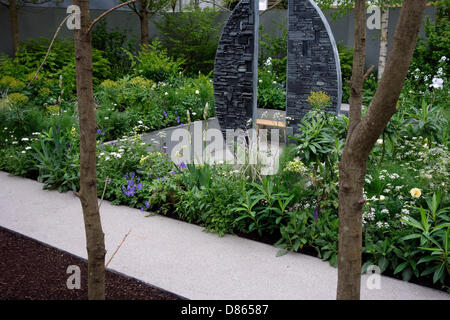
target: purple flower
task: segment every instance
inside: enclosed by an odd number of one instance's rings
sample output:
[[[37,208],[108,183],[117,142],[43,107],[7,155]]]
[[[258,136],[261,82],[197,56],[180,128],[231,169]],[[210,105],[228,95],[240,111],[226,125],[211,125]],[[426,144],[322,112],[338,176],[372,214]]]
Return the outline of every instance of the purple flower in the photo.
[[[111,182],[111,178],[108,178],[108,184],[112,183]]]
[[[142,208],[141,206],[140,211],[143,212],[143,207]]]
[[[102,133],[100,129],[97,129],[97,133],[100,134]]]
[[[150,205],[149,201],[148,200],[147,202],[146,200],[145,205],[148,209]]]
[[[314,219],[317,223],[318,219],[318,208],[316,207],[313,212]]]
[[[169,173],[173,175],[177,173],[174,171],[170,171],[171,172]]]
[[[177,116],[177,123],[180,123],[180,118],[181,117]]]
[[[187,167],[186,163],[182,162],[179,164],[180,169],[181,168],[186,168]]]
[[[167,115],[167,114],[165,110],[163,110],[163,114],[166,119]]]
[[[137,186],[138,189],[141,190],[142,190],[143,186],[140,182]]]

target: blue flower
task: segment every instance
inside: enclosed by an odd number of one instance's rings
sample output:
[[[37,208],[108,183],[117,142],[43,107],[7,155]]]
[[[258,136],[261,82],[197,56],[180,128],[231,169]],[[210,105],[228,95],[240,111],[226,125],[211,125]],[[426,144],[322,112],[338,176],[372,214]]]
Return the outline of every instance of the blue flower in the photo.
[[[318,208],[316,207],[313,212],[314,219],[317,223],[318,219]]]
[[[182,162],[179,164],[180,169],[181,168],[186,168],[187,167],[186,163]]]

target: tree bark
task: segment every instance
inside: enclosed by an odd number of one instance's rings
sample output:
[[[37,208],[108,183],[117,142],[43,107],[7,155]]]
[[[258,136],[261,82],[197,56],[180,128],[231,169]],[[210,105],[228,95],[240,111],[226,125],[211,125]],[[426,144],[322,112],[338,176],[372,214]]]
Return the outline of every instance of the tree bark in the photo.
[[[386,64],[386,68],[380,81],[379,86],[364,118],[361,120],[361,104],[360,99],[362,88],[362,78],[361,61],[364,54],[365,13],[363,0],[355,0],[355,44],[354,63],[352,76],[349,118],[349,128],[343,153],[339,166],[340,170],[339,199],[339,239],[337,299],[349,299],[356,300],[360,298],[361,276],[362,218],[362,207],[364,203],[363,192],[363,186],[367,160],[370,152],[389,120],[396,111],[396,105],[409,68],[427,0],[404,0],[400,15],[395,32],[391,50]]]
[[[140,7],[139,14],[141,30],[141,44],[146,46],[149,42],[148,23],[148,12],[146,6],[146,0],[140,0]]]
[[[384,71],[387,57],[388,45],[388,36],[389,14],[389,7],[385,8],[381,8],[381,23],[380,46],[379,56],[378,71],[378,80],[380,80]]]
[[[16,1],[14,0],[9,0],[10,24],[11,22],[11,32],[13,43],[13,52],[14,56],[16,55],[19,45],[19,32],[18,25],[17,8]]]
[[[358,163],[352,156],[349,141],[352,133],[361,120],[362,96],[364,77],[365,51],[366,37],[365,15],[366,9],[364,0],[355,0],[354,16],[355,20],[354,51],[350,94],[349,125],[345,146],[340,164],[339,207],[339,228],[338,251],[338,280],[337,299],[358,299],[360,294],[361,253],[362,247],[361,211],[362,209],[362,184],[364,180],[364,170],[365,162]]]
[[[75,30],[75,53],[77,93],[80,133],[80,189],[79,196],[83,212],[85,228],[88,257],[88,298],[91,300],[99,300],[105,298],[105,252],[104,234],[102,228],[98,205],[97,193],[96,170],[96,133],[97,127],[94,109],[93,87],[92,76],[92,50],[90,33],[88,31],[90,24],[89,0],[74,0],[73,4],[78,5],[81,10],[81,30]]]

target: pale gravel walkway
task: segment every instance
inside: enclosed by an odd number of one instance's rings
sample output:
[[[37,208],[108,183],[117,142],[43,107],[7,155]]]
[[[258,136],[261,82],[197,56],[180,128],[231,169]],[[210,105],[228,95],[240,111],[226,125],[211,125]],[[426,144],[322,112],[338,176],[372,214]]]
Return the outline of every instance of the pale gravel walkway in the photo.
[[[156,216],[147,218],[138,210],[120,206],[114,206],[105,201],[101,206],[102,223],[106,236],[107,260],[129,229],[133,229],[126,241],[110,264],[110,268],[188,298],[195,299],[335,299],[337,272],[329,264],[311,256],[293,253],[280,257],[276,257],[277,248],[257,242],[228,235],[220,239],[216,234],[204,233],[200,227],[161,216]],[[0,172],[0,225],[81,257],[86,258],[85,242],[80,201],[71,193],[62,194],[55,191],[44,191],[41,183]],[[381,279],[382,290],[367,290],[366,285],[366,275],[362,278],[362,299],[450,299],[447,293],[385,277]]]

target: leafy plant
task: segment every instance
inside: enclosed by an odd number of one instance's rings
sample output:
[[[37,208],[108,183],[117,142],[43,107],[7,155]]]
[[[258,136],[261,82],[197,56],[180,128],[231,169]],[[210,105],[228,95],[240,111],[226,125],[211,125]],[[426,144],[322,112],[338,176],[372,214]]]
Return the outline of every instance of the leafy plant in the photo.
[[[48,131],[41,134],[37,143],[32,146],[36,154],[34,156],[38,163],[39,172],[38,181],[44,182],[44,189],[57,189],[61,192],[69,190],[75,191],[79,189],[79,174],[78,145],[74,144],[77,139],[70,139],[60,131],[52,127]]]
[[[219,12],[211,8],[202,8],[195,7],[193,8],[187,8],[187,10],[176,14],[170,13],[164,13],[162,19],[155,22],[158,29],[162,35],[161,41],[170,56],[178,59],[182,58],[182,65],[188,74],[197,74],[200,72],[204,74],[208,74],[213,70],[215,54],[216,52],[220,30],[222,26],[217,20]]]
[[[167,50],[162,48],[161,42],[158,40],[154,40],[153,42],[147,45],[142,45],[137,56],[134,56],[130,51],[126,51],[131,61],[131,66],[133,69],[135,75],[147,78],[156,82],[165,81],[173,77],[177,76],[181,69],[182,60],[175,60],[168,55]]]

